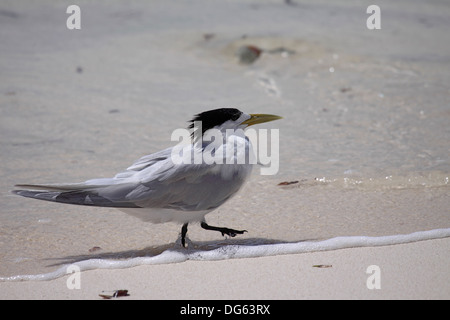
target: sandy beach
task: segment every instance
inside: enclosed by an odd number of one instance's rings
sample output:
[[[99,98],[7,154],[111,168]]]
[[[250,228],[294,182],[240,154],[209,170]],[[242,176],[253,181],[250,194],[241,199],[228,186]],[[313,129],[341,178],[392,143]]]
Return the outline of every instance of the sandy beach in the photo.
[[[410,244],[373,248],[357,248],[334,251],[249,259],[238,259],[212,262],[190,261],[178,264],[143,266],[120,270],[96,270],[83,272],[80,278],[81,284],[80,289],[68,289],[67,284],[69,276],[50,281],[36,281],[5,283],[0,283],[0,298],[7,299],[102,299],[99,295],[106,291],[106,295],[118,289],[128,290],[129,296],[119,299],[158,299],[207,300],[214,299],[225,300],[248,299],[252,300],[265,299],[273,300],[310,299],[450,299],[450,290],[448,279],[448,268],[450,264],[448,253],[450,242],[447,238]],[[375,264],[380,267],[380,289],[368,289],[367,284],[370,274],[366,272],[368,267]]]
[[[371,30],[366,26],[368,1],[241,1],[211,2],[206,0],[162,2],[78,1],[81,12],[81,30],[67,28],[69,1],[42,1],[37,4],[26,1],[3,1],[0,7],[0,137],[0,299],[101,299],[102,291],[128,290],[130,295],[121,299],[450,299],[450,240],[446,234],[450,227],[450,94],[450,5],[440,2],[380,1],[381,29]],[[264,130],[279,129],[278,169],[275,175],[261,175],[258,165],[247,183],[234,198],[206,217],[209,224],[249,230],[244,234],[230,240],[196,225],[189,226],[189,247],[184,252],[180,246],[180,225],[144,223],[115,209],[61,205],[22,198],[10,193],[15,184],[74,182],[116,175],[142,156],[176,144],[171,139],[172,130],[185,127],[195,113],[219,107],[236,107],[248,113],[280,114],[285,119],[261,125]],[[23,276],[51,275],[59,268],[94,260],[80,275],[80,289],[68,289],[69,274],[49,276],[43,281],[12,281]],[[369,266],[377,267],[381,289],[368,289]],[[355,237],[386,240],[383,245],[352,245]],[[260,50],[260,55],[241,58],[240,52],[249,46]],[[111,261],[133,262],[133,267],[102,268]],[[431,237],[412,237],[413,241],[396,241],[423,231]],[[307,250],[282,251],[295,244],[308,246]],[[147,259],[169,256],[162,263],[146,264]],[[238,258],[239,254],[250,250],[260,253]],[[336,239],[344,241],[344,246],[336,246]]]

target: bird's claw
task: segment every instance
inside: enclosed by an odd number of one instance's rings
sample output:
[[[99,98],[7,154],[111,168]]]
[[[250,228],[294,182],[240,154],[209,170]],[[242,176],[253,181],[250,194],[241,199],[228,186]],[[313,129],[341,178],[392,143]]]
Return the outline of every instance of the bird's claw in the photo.
[[[249,231],[245,230],[237,230],[225,228],[222,231],[221,229],[222,236],[229,235],[227,236],[234,237],[239,234],[242,234]]]

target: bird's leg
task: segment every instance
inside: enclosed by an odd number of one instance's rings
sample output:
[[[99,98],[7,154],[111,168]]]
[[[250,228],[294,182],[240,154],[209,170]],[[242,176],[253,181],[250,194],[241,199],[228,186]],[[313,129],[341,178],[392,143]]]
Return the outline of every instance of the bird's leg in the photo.
[[[242,234],[248,231],[246,230],[236,230],[227,228],[211,226],[209,225],[204,221],[202,221],[201,224],[202,229],[217,231],[221,232],[222,236],[226,235],[225,234],[231,237],[235,237],[238,234]]]
[[[186,223],[182,226],[181,233],[181,242],[183,247],[185,247],[185,240],[187,232],[188,223]]]

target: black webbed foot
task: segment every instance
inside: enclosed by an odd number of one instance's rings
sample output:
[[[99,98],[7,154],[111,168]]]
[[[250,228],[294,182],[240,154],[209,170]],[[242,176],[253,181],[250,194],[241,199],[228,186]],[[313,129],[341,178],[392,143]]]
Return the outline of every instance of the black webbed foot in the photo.
[[[246,230],[238,230],[222,227],[217,227],[208,225],[205,221],[201,221],[201,226],[203,229],[217,231],[221,232],[222,236],[227,235],[231,237],[235,237],[238,234],[242,234],[248,231]]]
[[[201,221],[201,227],[204,229],[208,230],[217,231],[221,232],[222,236],[227,235],[231,237],[235,237],[236,235],[245,233],[248,230],[238,230],[222,227],[217,227],[208,225],[205,221]],[[186,223],[182,226],[181,233],[181,243],[184,248],[186,247],[186,236],[188,228],[188,223]]]

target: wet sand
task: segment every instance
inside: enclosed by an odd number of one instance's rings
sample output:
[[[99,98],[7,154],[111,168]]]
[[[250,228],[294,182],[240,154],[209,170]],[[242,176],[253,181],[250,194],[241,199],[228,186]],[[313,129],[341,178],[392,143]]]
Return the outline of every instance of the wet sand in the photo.
[[[83,272],[80,277],[80,289],[68,289],[67,283],[69,276],[50,281],[33,281],[0,283],[0,299],[101,299],[100,294],[111,294],[116,290],[128,290],[129,296],[117,299],[163,299],[204,300],[215,299],[224,300],[247,299],[428,299],[448,299],[450,295],[448,276],[449,259],[448,254],[450,242],[447,238],[386,247],[345,249],[327,252],[316,252],[303,254],[204,262],[200,261],[189,261],[177,264],[142,266],[120,270],[95,270]],[[378,265],[380,274],[379,289],[369,289],[367,283],[373,274],[366,270],[373,265]]]

